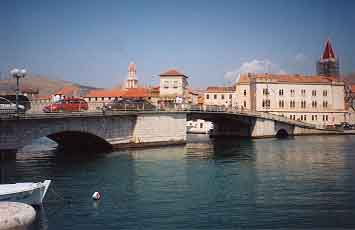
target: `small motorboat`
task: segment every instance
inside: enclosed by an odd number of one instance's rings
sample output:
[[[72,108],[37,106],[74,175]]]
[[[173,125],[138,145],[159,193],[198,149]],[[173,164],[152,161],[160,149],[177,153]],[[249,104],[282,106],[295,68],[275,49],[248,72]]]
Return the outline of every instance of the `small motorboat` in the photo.
[[[50,185],[51,181],[52,180],[46,180],[43,182],[39,182],[35,183],[31,182],[26,183],[4,184],[0,184],[0,202],[5,201],[20,202],[35,206],[41,205],[43,200]]]

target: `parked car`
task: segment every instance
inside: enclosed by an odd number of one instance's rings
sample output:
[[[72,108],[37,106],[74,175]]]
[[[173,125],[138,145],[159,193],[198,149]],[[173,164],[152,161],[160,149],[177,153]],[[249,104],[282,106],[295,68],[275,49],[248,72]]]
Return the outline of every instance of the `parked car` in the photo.
[[[338,125],[336,126],[345,130],[351,130],[352,129],[352,125],[351,125],[347,122],[342,122]]]
[[[0,97],[0,112],[1,114],[10,113],[16,113],[16,102],[14,103],[8,99],[4,97]],[[24,113],[26,110],[24,105],[19,104],[18,106],[19,110],[20,113]]]
[[[131,100],[127,99],[116,99],[111,102],[105,105],[104,104],[103,110],[106,111],[110,111],[119,110],[123,111],[130,110],[155,110],[156,108],[154,105],[147,101],[146,100],[138,99]]]
[[[63,99],[59,101],[46,106],[43,108],[43,112],[49,113],[52,112],[72,112],[87,111],[88,109],[88,104],[85,100],[78,98],[66,98],[68,99]]]

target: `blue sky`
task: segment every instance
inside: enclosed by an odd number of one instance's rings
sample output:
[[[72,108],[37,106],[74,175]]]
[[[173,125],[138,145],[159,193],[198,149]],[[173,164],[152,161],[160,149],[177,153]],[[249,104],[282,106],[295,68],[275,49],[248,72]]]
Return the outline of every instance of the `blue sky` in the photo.
[[[117,85],[127,77],[127,64],[133,60],[137,65],[137,73],[140,82],[147,85],[157,85],[158,74],[170,68],[176,68],[189,76],[189,84],[194,87],[205,87],[209,85],[224,85],[241,70],[256,70],[260,71],[311,74],[315,73],[315,62],[319,59],[326,39],[330,37],[336,54],[340,59],[342,73],[355,72],[355,1],[345,0],[294,0],[290,1],[282,0],[236,0],[232,1],[184,0],[150,0],[144,1],[128,0],[124,1],[116,0],[1,0],[0,5],[0,72],[5,73],[14,67],[26,67],[31,73],[45,75],[84,84],[100,87],[111,87]]]

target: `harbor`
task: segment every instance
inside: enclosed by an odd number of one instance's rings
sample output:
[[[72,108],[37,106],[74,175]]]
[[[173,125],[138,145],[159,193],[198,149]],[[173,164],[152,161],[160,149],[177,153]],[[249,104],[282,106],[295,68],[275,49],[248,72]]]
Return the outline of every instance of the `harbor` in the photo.
[[[47,193],[41,209],[37,209],[37,217],[31,229],[89,229],[136,229],[177,228],[181,229],[226,228],[243,228],[247,229],[266,228],[336,228],[340,225],[350,228],[354,227],[355,193],[354,180],[355,156],[353,152],[355,136],[328,136],[298,137],[287,139],[210,139],[205,135],[189,135],[186,146],[165,147],[140,150],[132,150],[116,151],[109,154],[82,155],[71,152],[59,153],[52,149],[53,143],[42,140],[29,147],[17,155],[17,160],[1,166],[2,183],[14,183],[20,181],[41,181],[52,178],[52,183]],[[100,192],[102,198],[98,201],[94,201],[91,196],[96,191]]]
[[[355,229],[355,44],[352,40],[355,36],[355,1],[341,0],[294,1],[236,0],[203,1],[199,0],[151,0],[129,1],[68,0],[54,1],[3,0],[1,4],[0,55],[0,230],[48,230],[184,229],[188,230],[245,229]]]

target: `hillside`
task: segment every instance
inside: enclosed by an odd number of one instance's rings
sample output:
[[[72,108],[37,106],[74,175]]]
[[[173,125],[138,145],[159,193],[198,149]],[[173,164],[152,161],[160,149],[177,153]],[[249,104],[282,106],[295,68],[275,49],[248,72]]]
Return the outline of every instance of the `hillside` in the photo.
[[[95,87],[85,86],[67,81],[54,79],[51,79],[47,77],[38,75],[34,75],[30,76],[27,76],[23,79],[20,80],[20,88],[23,89],[27,89],[38,90],[39,94],[39,96],[44,96],[51,95],[63,88],[63,87],[68,86],[75,86],[79,87],[83,90],[85,91],[93,89],[95,89]],[[0,93],[5,94],[10,94],[15,93],[16,84],[16,80],[14,79],[6,79],[4,80],[0,80]]]

